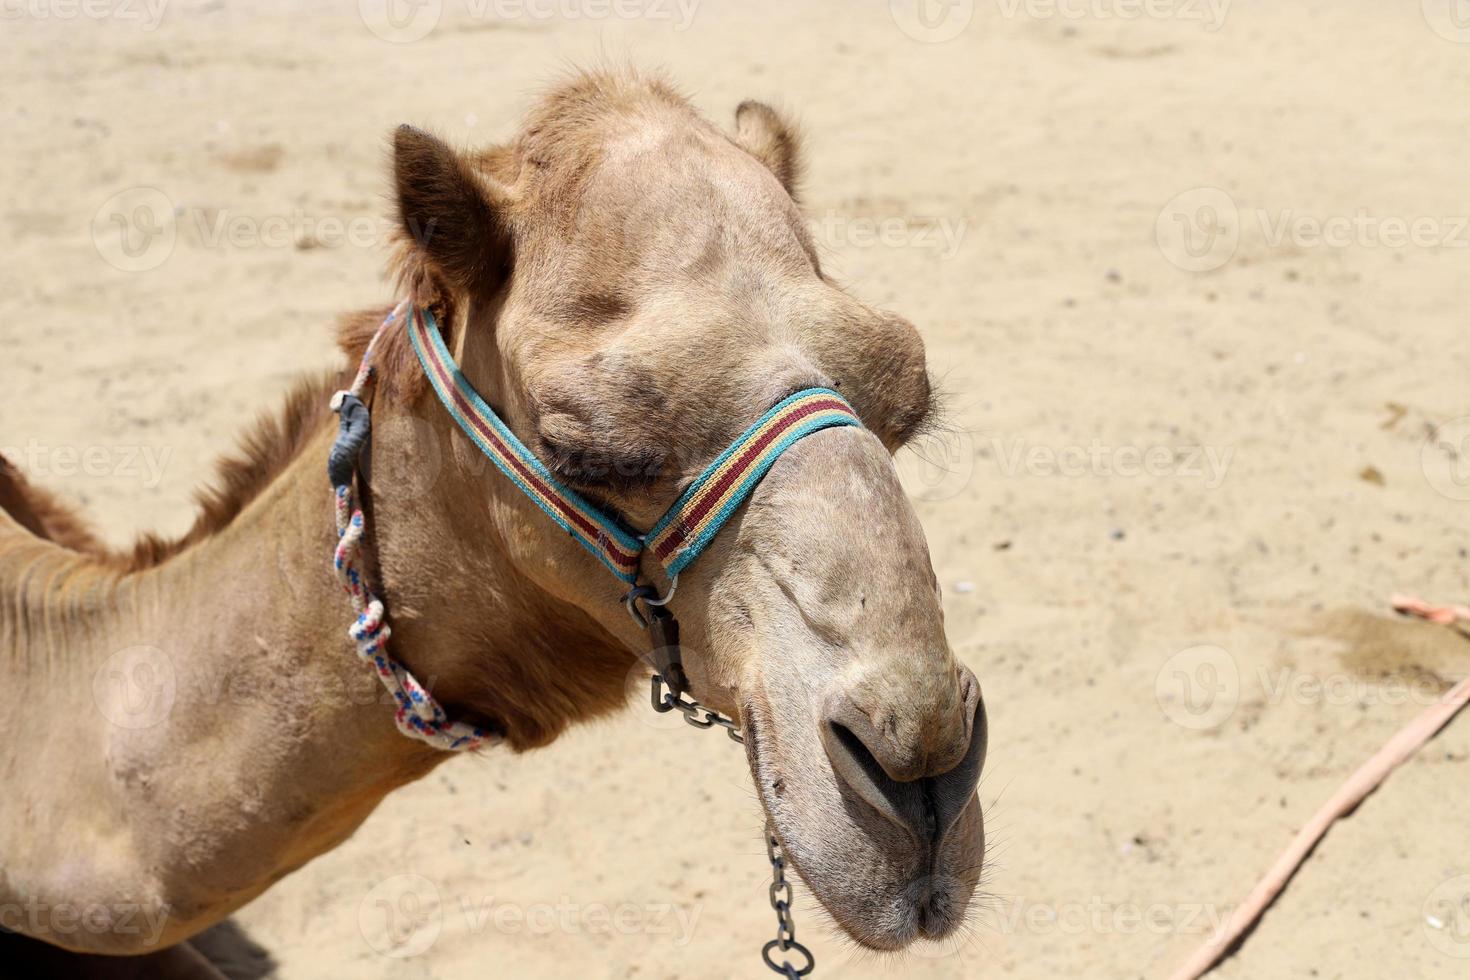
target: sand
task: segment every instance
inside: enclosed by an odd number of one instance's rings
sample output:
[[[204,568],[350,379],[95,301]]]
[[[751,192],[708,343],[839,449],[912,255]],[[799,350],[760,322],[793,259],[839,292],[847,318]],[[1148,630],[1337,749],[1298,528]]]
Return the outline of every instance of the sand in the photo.
[[[1311,811],[1427,699],[1470,669],[1470,647],[1447,630],[1386,619],[1389,594],[1402,589],[1443,601],[1470,599],[1470,474],[1447,446],[1470,452],[1470,362],[1464,298],[1470,259],[1464,180],[1470,40],[1440,3],[961,0],[921,22],[898,4],[642,0],[537,17],[547,6],[445,0],[440,18],[367,29],[356,5],[169,2],[156,22],[141,0],[81,12],[62,0],[5,4],[0,307],[0,443],[123,543],[140,527],[178,533],[191,521],[190,494],[247,416],[275,404],[295,374],[335,362],[329,327],[336,312],[383,301],[386,135],[407,120],[467,143],[504,137],[533,94],[571,65],[609,59],[665,67],[706,113],[724,122],[743,97],[772,99],[800,116],[809,141],[808,205],[831,268],[859,295],[917,321],[948,394],[953,436],[901,461],[930,537],[954,646],[985,684],[992,740],[983,792],[994,840],[985,907],[967,940],[892,960],[853,951],[798,891],[797,930],[817,953],[820,977],[1158,978],[1223,918]],[[278,884],[236,919],[288,977],[709,977],[766,975],[757,952],[774,930],[757,809],[741,756],[721,737],[656,720],[638,703],[622,718],[571,733],[545,752],[460,759],[391,797],[350,842]],[[1470,967],[1466,798],[1470,719],[1461,719],[1332,834],[1220,978],[1462,977]],[[114,213],[131,222],[133,253],[122,252]]]

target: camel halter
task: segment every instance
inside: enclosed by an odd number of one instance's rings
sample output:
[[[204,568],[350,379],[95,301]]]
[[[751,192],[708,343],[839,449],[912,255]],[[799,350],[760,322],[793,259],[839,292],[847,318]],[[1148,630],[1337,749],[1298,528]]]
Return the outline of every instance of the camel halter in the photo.
[[[837,393],[825,388],[809,388],[783,399],[736,439],[695,481],[647,534],[639,535],[556,480],[536,456],[509,429],[459,371],[429,310],[414,310],[408,327],[415,351],[436,394],[460,428],[504,474],[544,512],[625,583],[636,586],[642,553],[648,551],[672,580],[701,554],[778,457],[803,437],[829,427],[862,425],[849,404]]]
[[[652,679],[652,707],[661,713],[679,709],[688,723],[700,728],[723,727],[734,741],[744,742],[736,722],[683,695],[689,690],[679,648],[678,623],[666,606],[673,597],[680,572],[696,560],[752,492],[776,460],[802,438],[831,427],[862,425],[854,410],[838,393],[826,388],[809,388],[788,396],[768,410],[708,466],[649,531],[641,535],[562,484],[518,438],[465,378],[446,346],[431,311],[412,308],[406,299],[388,315],[368,345],[351,388],[334,395],[331,406],[339,416],[339,431],[327,464],[335,495],[338,537],[333,566],[358,615],[349,632],[360,658],[371,665],[396,702],[396,726],[406,735],[448,752],[471,750],[500,741],[500,733],[450,720],[440,704],[386,649],[391,632],[382,600],[367,585],[359,567],[365,522],[353,485],[370,432],[370,413],[362,399],[374,370],[372,360],[378,340],[407,311],[410,342],[433,389],[460,429],[523,494],[630,588],[622,600],[632,618],[649,632],[655,669]],[[766,827],[766,846],[774,877],[769,896],[778,918],[778,935],[761,949],[768,968],[789,978],[807,976],[815,967],[811,952],[796,940],[784,854],[771,826]],[[638,580],[644,553],[650,554],[671,580],[665,596]],[[784,955],[793,951],[806,961],[800,969]]]

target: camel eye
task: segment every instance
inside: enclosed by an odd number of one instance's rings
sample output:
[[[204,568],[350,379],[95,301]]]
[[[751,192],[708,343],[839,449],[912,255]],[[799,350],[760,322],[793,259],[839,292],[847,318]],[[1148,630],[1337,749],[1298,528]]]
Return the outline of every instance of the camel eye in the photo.
[[[628,493],[647,490],[657,483],[664,473],[666,456],[663,452],[647,448],[607,446],[593,446],[554,441],[543,436],[543,462],[559,481],[573,486],[613,492]]]

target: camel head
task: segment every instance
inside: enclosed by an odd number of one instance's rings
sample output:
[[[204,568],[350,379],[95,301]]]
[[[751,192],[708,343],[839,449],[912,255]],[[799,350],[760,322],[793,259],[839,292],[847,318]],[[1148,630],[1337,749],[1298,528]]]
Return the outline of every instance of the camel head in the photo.
[[[405,127],[395,135],[395,173],[410,289],[445,308],[446,340],[468,378],[561,481],[645,532],[697,475],[756,419],[791,392],[822,385],[843,393],[865,425],[816,432],[784,454],[699,560],[683,572],[671,608],[680,621],[685,665],[695,698],[740,720],[756,788],[791,862],[836,922],[863,946],[892,951],[920,937],[944,938],[962,923],[982,870],[985,832],[976,790],[987,742],[980,685],[946,643],[939,591],[919,521],[901,489],[891,457],[931,415],[931,395],[922,343],[909,321],[858,302],[828,276],[793,197],[799,168],[796,135],[774,110],[753,102],[739,107],[733,136],[707,123],[662,84],[603,75],[580,78],[544,100],[512,143],[475,153],[458,152],[428,133]],[[478,476],[478,508],[461,510],[457,548],[491,537],[550,606],[549,620],[589,623],[633,665],[650,641],[616,601],[626,589],[493,472]]]

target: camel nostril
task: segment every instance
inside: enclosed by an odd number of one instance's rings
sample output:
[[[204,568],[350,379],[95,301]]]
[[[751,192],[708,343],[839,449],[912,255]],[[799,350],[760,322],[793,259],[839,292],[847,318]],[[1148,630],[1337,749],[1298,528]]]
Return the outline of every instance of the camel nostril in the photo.
[[[823,725],[822,739],[835,773],[852,791],[890,821],[923,840],[930,837],[923,791],[917,782],[898,782],[889,776],[867,745],[848,727],[840,722],[829,721]]]
[[[987,727],[983,701],[976,696],[970,726],[970,740],[963,758],[948,771],[909,780],[894,779],[870,745],[878,739],[880,751],[887,746],[881,734],[868,729],[869,739],[862,738],[855,728],[830,716],[822,726],[822,740],[835,774],[855,794],[888,820],[907,831],[921,842],[936,843],[958,820],[974,797],[986,751]]]

